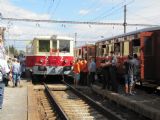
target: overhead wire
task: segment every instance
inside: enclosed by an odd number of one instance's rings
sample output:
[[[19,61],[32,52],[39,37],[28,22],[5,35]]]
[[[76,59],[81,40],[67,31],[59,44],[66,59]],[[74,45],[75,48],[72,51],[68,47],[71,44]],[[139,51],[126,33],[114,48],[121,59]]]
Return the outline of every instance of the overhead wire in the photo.
[[[121,2],[117,4],[111,8],[105,11],[96,17],[91,20],[92,21],[99,19],[100,17],[107,13],[107,11],[112,11],[118,6],[124,3],[125,2]]]
[[[58,0],[57,4],[56,5],[54,11],[53,9],[53,13],[52,11],[51,14],[50,18],[54,17],[53,16],[56,12],[56,11],[58,8],[61,2],[61,0]]]
[[[125,2],[121,2],[117,4],[110,9],[104,12],[98,16],[91,20],[92,21],[96,20],[102,18],[100,19],[107,17],[114,14],[112,13],[115,12],[123,8],[125,6],[123,5],[128,5],[134,2],[136,0],[132,0],[127,3]],[[108,15],[107,13],[106,15],[107,11],[109,11]],[[117,9],[117,7],[118,7],[118,8]]]
[[[39,22],[54,23],[59,23],[74,24],[86,24],[101,25],[117,25],[121,26],[124,24],[122,23],[114,23],[100,22],[90,22],[76,21],[68,21],[54,20],[49,20],[35,19],[29,19],[21,18],[23,19],[17,18],[6,18],[2,17],[0,18],[1,20],[14,21],[19,21],[23,22],[21,21],[26,22]],[[156,26],[158,25],[146,24],[126,24],[129,26]]]

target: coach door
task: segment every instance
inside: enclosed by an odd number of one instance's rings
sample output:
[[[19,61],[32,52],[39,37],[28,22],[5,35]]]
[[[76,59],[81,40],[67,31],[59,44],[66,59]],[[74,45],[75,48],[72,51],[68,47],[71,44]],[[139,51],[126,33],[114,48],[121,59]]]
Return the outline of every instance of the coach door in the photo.
[[[156,76],[155,74],[156,78],[156,79],[160,84],[160,31],[159,31],[154,35],[154,39],[155,53],[155,65],[156,67],[155,72]]]
[[[151,80],[155,80],[155,64],[154,53],[153,40],[152,33],[150,32],[143,32],[145,33],[141,33],[141,77],[142,79]]]

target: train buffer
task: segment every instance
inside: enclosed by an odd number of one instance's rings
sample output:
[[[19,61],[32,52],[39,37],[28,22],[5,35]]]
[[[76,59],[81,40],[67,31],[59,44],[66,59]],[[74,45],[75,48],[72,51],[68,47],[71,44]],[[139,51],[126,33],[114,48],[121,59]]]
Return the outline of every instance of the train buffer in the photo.
[[[160,97],[157,95],[153,94],[149,94],[144,91],[138,89],[136,95],[130,96],[126,96],[123,92],[117,93],[112,92],[105,89],[106,90],[102,90],[101,87],[97,86],[98,85],[93,85],[92,87],[93,91],[115,102],[120,105],[125,107],[136,112],[137,113],[150,119],[157,120],[159,120],[160,116]]]

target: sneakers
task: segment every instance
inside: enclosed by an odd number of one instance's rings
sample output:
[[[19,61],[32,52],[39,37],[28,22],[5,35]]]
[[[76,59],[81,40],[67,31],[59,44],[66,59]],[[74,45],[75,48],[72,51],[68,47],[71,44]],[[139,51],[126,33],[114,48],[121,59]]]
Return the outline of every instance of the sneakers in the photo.
[[[131,93],[135,94],[138,92],[134,91]]]
[[[124,96],[134,96],[136,94],[132,93],[125,93]]]
[[[133,93],[129,93],[129,96],[134,96],[136,94]]]

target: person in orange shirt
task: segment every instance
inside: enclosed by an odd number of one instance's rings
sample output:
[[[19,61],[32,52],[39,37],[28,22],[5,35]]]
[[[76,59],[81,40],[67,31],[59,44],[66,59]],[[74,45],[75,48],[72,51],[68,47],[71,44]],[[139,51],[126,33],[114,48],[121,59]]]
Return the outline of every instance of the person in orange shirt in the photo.
[[[84,59],[83,62],[82,73],[83,71],[83,77],[82,80],[83,78],[82,82],[83,81],[82,85],[87,85],[87,81],[88,71],[88,64],[86,59]]]
[[[83,85],[83,59],[81,59],[78,61],[80,68],[80,79],[79,84],[82,85]]]
[[[78,61],[80,60],[77,59],[74,64],[73,66],[74,78],[74,85],[76,88],[80,79],[80,66]]]

